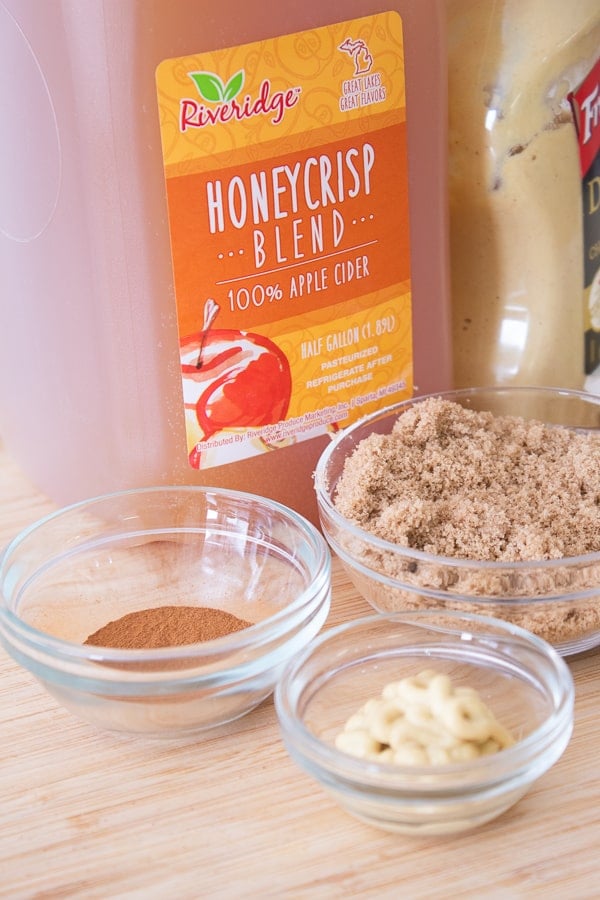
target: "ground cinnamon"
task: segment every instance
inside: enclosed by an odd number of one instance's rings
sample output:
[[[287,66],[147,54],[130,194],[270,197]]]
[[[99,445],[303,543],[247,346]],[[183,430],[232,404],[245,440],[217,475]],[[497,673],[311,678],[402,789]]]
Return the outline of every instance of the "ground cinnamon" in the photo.
[[[249,627],[251,623],[223,610],[209,607],[167,606],[144,609],[129,613],[108,623],[90,635],[84,643],[88,645],[108,647],[118,649],[152,649],[185,645],[212,640]]]

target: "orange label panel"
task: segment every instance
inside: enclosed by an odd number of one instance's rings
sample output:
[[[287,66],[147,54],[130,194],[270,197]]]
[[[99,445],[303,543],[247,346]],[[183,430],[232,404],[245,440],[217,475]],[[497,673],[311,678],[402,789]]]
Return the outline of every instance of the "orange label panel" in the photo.
[[[201,468],[233,461],[290,441],[304,440],[349,422],[378,405],[412,394],[412,356],[409,222],[402,23],[397,13],[385,13],[250,45],[162,62],[156,70],[178,321],[181,338],[181,370],[190,463]]]

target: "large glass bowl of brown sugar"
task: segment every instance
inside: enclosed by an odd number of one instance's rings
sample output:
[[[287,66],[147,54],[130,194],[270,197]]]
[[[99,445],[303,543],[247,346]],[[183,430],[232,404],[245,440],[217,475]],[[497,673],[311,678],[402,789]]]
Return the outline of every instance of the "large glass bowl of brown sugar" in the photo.
[[[45,517],[17,536],[0,557],[0,641],[8,653],[30,672],[69,710],[99,727],[131,733],[171,737],[215,728],[248,713],[271,693],[285,663],[317,635],[329,612],[331,584],[330,553],[324,538],[312,524],[285,506],[252,494],[199,487],[172,486],[120,492],[79,503]]]
[[[371,414],[339,433],[323,453],[315,470],[315,486],[323,532],[361,594],[380,612],[432,609],[484,614],[512,622],[545,639],[565,657],[600,645],[600,397],[581,392],[550,388],[492,387],[466,389],[418,397]]]

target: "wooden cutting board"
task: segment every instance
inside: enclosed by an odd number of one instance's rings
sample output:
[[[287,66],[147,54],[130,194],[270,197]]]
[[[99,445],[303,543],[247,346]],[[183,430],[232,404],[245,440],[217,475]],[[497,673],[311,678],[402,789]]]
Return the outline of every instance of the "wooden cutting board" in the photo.
[[[417,898],[600,898],[600,780],[598,776],[600,656],[594,651],[569,661],[576,683],[575,732],[564,756],[511,811],[478,830],[453,838],[416,839],[380,832],[349,817],[294,765],[281,744],[272,699],[245,718],[205,738],[169,744],[101,733],[66,712],[0,649],[0,898],[17,898],[304,898],[395,897]],[[36,491],[0,447],[0,547],[20,530],[54,507]],[[334,560],[333,604],[328,626],[370,612]]]

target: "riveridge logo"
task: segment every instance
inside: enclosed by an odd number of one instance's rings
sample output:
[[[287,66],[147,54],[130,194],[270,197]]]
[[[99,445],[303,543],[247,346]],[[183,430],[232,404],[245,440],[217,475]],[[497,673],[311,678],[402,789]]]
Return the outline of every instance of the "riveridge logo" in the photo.
[[[184,133],[191,128],[195,129],[251,119],[255,116],[269,116],[272,124],[277,125],[282,121],[286,112],[298,103],[302,88],[298,86],[282,91],[272,91],[270,80],[266,77],[262,82],[256,97],[247,94],[240,98],[245,78],[244,70],[239,70],[225,83],[217,74],[205,71],[196,71],[187,73],[194,84],[201,98],[211,104],[211,107],[190,98],[183,98],[180,102],[180,131]]]

